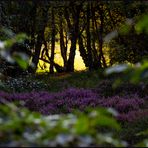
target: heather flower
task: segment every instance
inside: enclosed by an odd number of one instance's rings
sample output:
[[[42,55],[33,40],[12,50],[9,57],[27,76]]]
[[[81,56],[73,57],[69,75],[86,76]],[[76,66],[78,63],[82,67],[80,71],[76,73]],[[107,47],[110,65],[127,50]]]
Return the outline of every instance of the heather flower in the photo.
[[[120,112],[127,112],[131,110],[136,110],[140,109],[143,104],[144,106],[144,100],[140,98],[139,99],[136,95],[136,98],[124,97],[116,96],[112,96],[114,97],[108,97],[107,99],[103,99],[100,101],[100,105],[102,105],[104,107],[110,107],[114,108]]]
[[[39,112],[45,115],[56,114],[57,110],[57,107],[54,105],[50,105],[52,104],[48,105],[47,106],[40,109],[39,108]]]
[[[131,122],[137,120],[141,118],[144,118],[148,116],[148,109],[144,109],[142,110],[141,108],[140,110],[132,111],[129,112],[125,114],[126,113],[120,114],[119,115],[117,118],[119,121]]]
[[[53,114],[67,113],[71,112],[75,110],[79,110],[84,111],[86,108],[91,107],[98,107],[100,106],[105,107],[109,107],[113,108],[123,116],[121,116],[117,117],[124,121],[125,120],[129,120],[126,118],[129,118],[128,115],[132,116],[131,119],[134,119],[136,115],[134,111],[138,111],[142,109],[145,105],[145,100],[148,98],[141,98],[140,99],[138,95],[125,96],[123,97],[119,96],[115,96],[104,98],[106,97],[100,97],[100,94],[89,89],[81,89],[72,88],[68,89],[61,92],[55,93],[50,93],[46,91],[42,91],[38,92],[34,91],[26,93],[14,93],[10,94],[5,92],[0,91],[0,98],[2,98],[6,100],[11,102],[16,101],[24,101],[24,106],[33,111],[37,111],[41,113],[46,115]],[[132,112],[133,111],[132,115],[128,114]]]

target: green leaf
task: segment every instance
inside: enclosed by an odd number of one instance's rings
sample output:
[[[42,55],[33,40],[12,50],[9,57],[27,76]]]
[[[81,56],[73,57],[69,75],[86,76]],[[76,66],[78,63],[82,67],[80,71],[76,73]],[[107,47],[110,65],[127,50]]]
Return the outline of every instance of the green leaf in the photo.
[[[24,53],[15,53],[17,54],[13,55],[14,60],[16,61],[21,68],[25,70],[25,68],[26,70],[29,65],[29,57]]]
[[[115,110],[113,114],[113,109],[111,112],[111,109],[98,108],[100,109],[95,109],[93,112],[92,110],[89,116],[94,118],[89,119],[91,124],[91,122],[96,122],[92,124],[95,126],[99,126],[98,125],[105,127],[104,126],[106,127],[113,128],[117,130],[120,130],[120,126],[114,118],[113,117],[115,112]]]
[[[135,30],[138,32],[136,33],[140,33],[144,31],[147,33],[148,33],[148,16],[146,13],[145,16],[144,14],[135,26]]]
[[[141,63],[141,66],[137,67],[135,66],[133,70],[133,75],[130,80],[132,83],[136,83],[140,82],[140,81],[148,78],[148,62],[146,61],[144,61],[142,65]]]
[[[90,122],[86,116],[82,115],[77,121],[75,125],[75,127],[76,133],[81,134],[86,134],[89,130],[89,122]]]
[[[120,127],[116,120],[111,117],[103,116],[105,115],[100,115],[98,118],[98,123],[97,121],[98,125],[108,127],[113,128],[117,130],[121,129],[120,128]]]
[[[24,40],[28,38],[28,36],[26,34],[22,33],[18,34],[15,36],[16,43],[17,42],[22,43]]]
[[[14,38],[6,40],[5,40],[4,44],[5,42],[5,49],[9,49],[15,42]]]

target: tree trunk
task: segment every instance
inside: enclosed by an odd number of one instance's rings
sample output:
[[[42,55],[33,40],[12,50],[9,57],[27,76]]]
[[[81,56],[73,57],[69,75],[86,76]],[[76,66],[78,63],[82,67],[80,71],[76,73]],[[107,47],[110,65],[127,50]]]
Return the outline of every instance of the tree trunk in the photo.
[[[86,28],[87,42],[87,46],[88,56],[89,66],[89,70],[92,70],[93,68],[92,52],[91,46],[91,42],[90,35],[91,37],[90,30],[90,5],[88,1],[87,8],[87,24]]]
[[[94,10],[93,5],[91,2],[91,7],[92,21],[92,28],[93,32],[92,37],[92,44],[93,50],[92,48],[93,56],[93,68],[96,69],[101,68],[101,61],[100,61],[96,47],[96,38],[97,34],[96,36],[95,23],[95,8]]]
[[[55,43],[55,20],[53,7],[51,11],[52,19],[51,17],[52,21],[52,31],[51,44],[51,54],[50,67],[50,73],[53,74],[54,72],[54,66],[53,65],[54,57]]]
[[[71,40],[71,47],[70,48],[69,59],[68,59],[66,71],[69,72],[73,72],[74,70],[74,62],[76,47],[76,43],[77,39],[76,35],[73,34],[73,36]]]
[[[39,29],[37,33],[37,40],[35,44],[35,50],[33,58],[32,57],[33,68],[31,67],[29,67],[28,71],[32,73],[35,73],[37,69],[37,67],[39,60],[41,50],[43,39],[44,41],[44,33],[47,21],[48,9],[49,7],[46,8],[46,10],[41,9],[43,7],[39,8],[42,10],[40,11],[41,15],[41,19],[42,18],[40,23],[39,24]]]
[[[66,65],[67,65],[67,49],[64,43],[64,35],[63,35],[63,21],[62,22],[63,18],[61,16],[59,16],[60,17],[59,28],[60,30],[59,33],[60,33],[60,49],[61,49],[61,55],[63,59],[63,62],[64,62],[64,67],[66,69]],[[60,15],[60,14],[59,14]],[[66,44],[67,44],[67,43]]]
[[[36,45],[35,43],[35,52],[33,58],[32,57],[33,68],[29,68],[29,70],[28,68],[29,72],[34,73],[36,72],[38,63],[39,62],[39,58],[41,49],[42,43],[44,36],[44,31],[40,31],[40,33],[38,33]]]
[[[104,21],[103,11],[102,8],[103,10],[103,5],[100,4],[98,7],[100,16],[100,20],[101,24],[100,23],[99,32],[98,30],[96,21],[95,20],[96,30],[98,35],[99,47],[99,59],[102,59],[103,67],[107,67],[103,52],[103,36],[101,35],[103,35]],[[99,7],[102,6],[101,8]]]
[[[72,36],[71,39],[71,44],[69,56],[67,63],[66,71],[69,72],[73,72],[74,70],[74,61],[76,48],[76,44],[78,36],[79,24],[79,20],[80,8],[78,5],[79,9],[76,8],[76,11],[73,5],[72,8],[72,12],[73,26],[71,24],[68,12],[66,14],[66,10],[65,12],[65,16],[68,26],[70,32]]]
[[[78,41],[79,47],[80,55],[82,58],[86,67],[89,67],[88,62],[89,64],[87,54],[85,48],[83,44],[83,40],[81,36],[79,34]]]

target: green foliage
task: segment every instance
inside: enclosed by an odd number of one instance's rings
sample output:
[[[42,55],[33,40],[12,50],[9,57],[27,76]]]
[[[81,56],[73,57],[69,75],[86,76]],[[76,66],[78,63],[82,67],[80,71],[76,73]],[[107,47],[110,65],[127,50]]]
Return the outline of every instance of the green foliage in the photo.
[[[105,70],[105,74],[110,75],[112,75],[118,73],[122,76],[119,76],[121,77],[115,78],[114,84],[113,82],[112,86],[114,89],[120,87],[122,83],[129,82],[134,84],[138,84],[142,82],[143,82],[143,89],[146,88],[147,90],[148,78],[148,61],[145,60],[144,62],[140,64],[140,63],[133,66],[126,65],[124,64],[120,64],[113,67],[110,67]],[[136,146],[141,147],[146,147],[148,146],[147,135],[148,135],[147,128],[145,125],[147,125],[147,118],[143,117],[145,118],[141,121],[141,119],[137,124],[131,123],[126,125],[129,125],[126,127],[124,126],[122,130],[125,131],[119,134],[123,136],[121,137],[124,137],[124,140],[133,142],[130,144],[136,143]],[[147,95],[147,91],[146,89],[146,93]],[[133,135],[132,137],[131,139],[131,135]],[[143,139],[145,140],[142,140]]]
[[[143,15],[135,26],[135,28],[138,34],[144,32],[146,32],[148,35],[148,15],[146,14],[144,15]]]
[[[102,70],[97,70],[95,71],[90,71],[92,72],[87,71],[83,71],[71,73],[56,74],[52,76],[52,74],[49,78],[49,75],[45,73],[41,74],[36,74],[36,79],[39,81],[44,81],[42,82],[48,85],[48,91],[58,91],[66,89],[71,87],[82,88],[95,88],[101,80],[104,77],[102,73],[103,73]]]
[[[148,50],[147,52],[148,46],[147,44],[148,40],[148,35],[145,33],[143,33],[137,34],[135,30],[134,31],[133,29],[129,31],[128,34],[126,33],[123,35],[119,37],[117,37],[110,42],[110,48],[109,53],[110,63],[111,65],[115,64],[124,63],[134,63],[134,64],[148,58]]]
[[[36,79],[32,76],[28,74],[27,76],[20,76],[16,78],[10,78],[4,81],[3,82],[1,86],[1,90],[3,90],[11,92],[11,91],[18,92],[24,92],[37,91],[41,91],[48,90],[49,92],[49,88],[52,92],[54,88],[51,87],[53,86],[49,86],[51,85],[42,81],[40,81]]]
[[[136,64],[132,66],[125,64],[121,64],[111,67],[110,67],[105,70],[105,75],[110,75],[114,73],[122,73],[125,74],[120,77],[121,78],[116,78],[113,84],[114,89],[115,88],[118,87],[122,83],[126,81],[127,83],[127,81],[134,84],[137,84],[143,81],[146,85],[148,82],[148,61],[144,60],[146,61],[142,61],[144,62],[140,64],[141,63]]]
[[[148,147],[148,140],[146,139],[136,145],[136,147]]]
[[[138,16],[135,18],[125,20],[127,21],[118,28],[118,33],[111,38],[115,38],[110,42],[109,46],[110,46],[109,54],[110,62],[111,65],[121,63],[136,63],[148,58],[148,48],[147,44],[148,40],[148,33],[147,29],[148,23],[148,15],[146,14],[145,14],[141,16]]]
[[[143,82],[146,86],[148,83],[148,61],[146,60],[142,61],[144,62],[138,63],[132,66],[125,64],[121,64],[111,67],[110,67],[105,70],[105,74],[108,75],[110,75],[114,73],[124,73],[124,75],[122,77],[118,78],[116,78],[113,84],[113,87],[117,87],[121,85],[121,83],[129,81],[130,82],[136,84],[140,84],[138,83]],[[132,133],[134,133],[134,137],[132,137],[133,140],[129,140],[129,141],[133,141],[137,139],[138,140],[136,146],[139,147],[146,147],[148,146],[148,142],[147,138],[146,138],[148,134],[147,127],[144,127],[144,120],[141,121],[141,122],[136,125],[132,124],[127,126],[132,126],[133,128],[124,127],[127,131],[127,135],[125,136],[124,134],[124,137],[131,139],[129,136],[129,132]],[[148,25],[148,15],[144,15],[138,22],[135,26],[136,33],[138,34],[143,33],[143,32],[148,33],[147,27]],[[144,140],[139,142],[139,141],[142,137],[146,137],[145,138]],[[126,31],[123,33],[129,33],[126,29]],[[139,128],[137,127],[142,126]],[[141,51],[140,47],[138,50],[140,49]]]
[[[5,47],[4,48],[8,50],[10,48],[11,48],[12,45],[16,43],[23,43],[24,40],[28,38],[26,34],[22,33],[20,33],[16,35],[9,39],[7,39],[4,41],[5,45]]]
[[[14,35],[15,35],[13,31],[7,28],[3,27],[0,28],[0,33],[1,37],[0,35],[0,40],[4,41],[14,37]]]
[[[26,70],[29,65],[29,60],[28,56],[24,53],[16,53],[14,56],[13,54],[13,58],[21,68],[25,70],[25,68]]]
[[[111,67],[110,67],[105,70],[105,74],[109,75],[113,73],[125,73],[124,77],[122,78],[116,79],[115,83],[113,85],[114,87],[118,86],[124,81],[130,81],[132,83],[139,83],[141,81],[145,81],[147,84],[148,80],[148,61],[146,60],[145,59],[142,63],[138,63],[133,66],[130,66],[126,64],[121,64]],[[144,32],[148,33],[147,27],[148,25],[148,15],[146,14],[142,15],[144,16],[140,16],[140,18],[137,23],[136,23],[134,27],[135,27],[136,34],[142,33]],[[134,24],[130,23],[129,22],[129,26],[126,25],[122,28],[121,26],[120,31],[124,34],[128,34],[132,33],[129,31],[131,30],[130,27]],[[121,55],[122,58],[121,51],[125,50],[124,48],[120,50],[117,56],[119,56],[119,60]],[[132,60],[128,60],[128,58],[124,58],[121,62],[122,62],[126,60],[130,62],[135,62],[131,59]],[[139,49],[140,51],[139,55],[142,52],[144,55],[144,51],[141,50],[142,48],[138,47],[138,51]],[[136,52],[136,46],[134,50],[132,54],[134,55],[135,54],[134,52]],[[147,48],[147,46],[144,46],[143,44],[141,45],[145,47],[144,48]],[[143,42],[147,44],[146,40]],[[127,55],[128,56],[130,56],[128,52]],[[134,61],[135,59],[137,57],[134,57]],[[137,47],[137,43],[136,41],[136,45]],[[123,55],[125,56],[125,52]],[[139,62],[142,60],[138,60]],[[138,56],[138,54],[135,55]],[[120,61],[116,60],[119,62],[120,62]],[[143,54],[142,56],[144,57]],[[134,31],[133,29],[132,31]],[[146,50],[148,49],[144,49]],[[115,51],[114,53],[116,53]]]
[[[8,145],[15,146],[92,146],[90,145],[99,146],[126,146],[127,144],[119,139],[114,132],[120,130],[120,127],[116,120],[113,117],[113,110],[100,109],[92,110],[89,109],[88,113],[75,112],[75,114],[59,115],[43,116],[37,113],[33,112],[30,113],[30,111],[26,109],[21,109],[13,104],[6,103],[8,105],[0,105],[0,135],[1,139],[0,144],[2,146],[10,146]],[[104,127],[107,130],[101,131],[100,129]]]
[[[29,38],[27,36],[25,33],[20,33],[16,35],[14,35],[14,34],[11,30],[4,28],[3,28],[0,30],[4,33],[3,37],[6,36],[4,41],[3,42],[3,38],[1,42],[0,40],[0,55],[6,60],[11,63],[12,63],[16,62],[20,67],[20,68],[24,69],[24,70],[28,68],[29,64],[29,57],[24,52],[18,53],[20,52],[16,52],[13,56],[13,54],[11,54],[11,48],[14,44],[18,43],[23,44],[24,40]],[[20,50],[21,52],[21,49]]]
[[[130,123],[125,123],[122,127],[122,129],[120,133],[122,139],[124,139],[126,141],[130,141],[130,144],[133,145],[133,144],[138,147],[139,144],[139,147],[147,147],[147,143],[146,140],[147,142],[148,128],[147,126],[148,122],[148,117],[144,117],[136,121],[129,124]]]

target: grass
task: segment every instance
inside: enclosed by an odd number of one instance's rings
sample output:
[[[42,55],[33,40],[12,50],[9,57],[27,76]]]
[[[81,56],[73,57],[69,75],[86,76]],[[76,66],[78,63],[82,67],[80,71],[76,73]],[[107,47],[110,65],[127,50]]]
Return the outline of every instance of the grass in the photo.
[[[83,88],[95,88],[100,81],[101,81],[102,78],[101,71],[99,70],[90,72],[86,71],[79,71],[71,73],[54,74],[52,75],[45,74],[41,74],[41,73],[36,75],[35,79],[40,80],[44,83],[48,84],[49,88],[49,91],[57,91],[65,89],[70,87]]]

